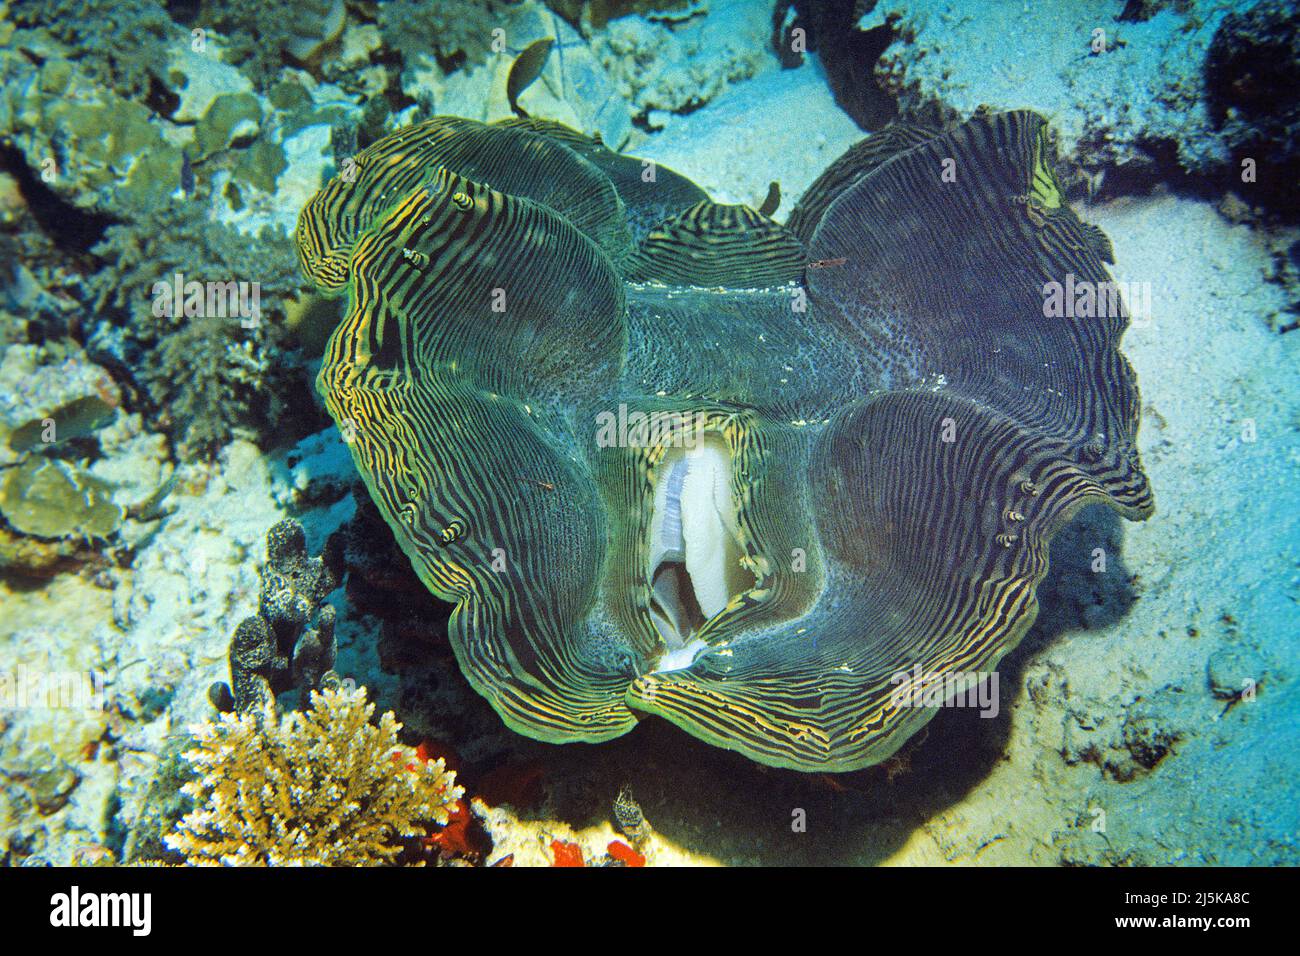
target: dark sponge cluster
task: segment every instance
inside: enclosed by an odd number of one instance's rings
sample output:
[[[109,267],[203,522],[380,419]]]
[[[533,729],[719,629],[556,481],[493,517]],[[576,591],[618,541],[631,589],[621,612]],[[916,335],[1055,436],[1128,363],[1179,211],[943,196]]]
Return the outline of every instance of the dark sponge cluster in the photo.
[[[322,603],[325,597],[338,586],[338,577],[322,556],[312,557],[307,553],[305,533],[299,521],[287,519],[274,525],[267,534],[268,563],[263,571],[258,613],[243,620],[236,628],[229,651],[231,684],[217,683],[210,689],[210,699],[219,710],[244,712],[271,702],[276,694],[292,689],[318,689],[332,673],[337,647],[334,632],[336,612],[332,605]]]

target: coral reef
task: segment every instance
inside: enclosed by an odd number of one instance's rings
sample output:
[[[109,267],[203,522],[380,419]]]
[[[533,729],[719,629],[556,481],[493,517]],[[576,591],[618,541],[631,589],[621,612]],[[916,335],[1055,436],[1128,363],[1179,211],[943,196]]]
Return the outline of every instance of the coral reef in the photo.
[[[708,0],[546,0],[548,6],[576,28],[592,32],[605,28],[612,21],[622,17],[639,14],[650,20],[676,21],[709,10]]]
[[[13,24],[26,28],[42,28],[65,48],[68,59],[97,84],[117,90],[126,97],[143,98],[159,80],[158,71],[166,61],[168,46],[184,42],[185,34],[169,17],[163,5],[155,0],[43,0],[38,3],[17,2],[9,5]]]
[[[85,352],[69,339],[53,337],[42,344],[12,344],[5,348],[0,365],[0,499],[0,572],[19,578],[41,580],[72,569],[101,572],[112,566],[156,520],[156,507],[167,492],[167,470],[151,436],[144,435],[139,416],[124,411],[124,391],[104,368],[91,362]]]
[[[190,728],[196,746],[184,754],[198,775],[182,788],[196,803],[165,841],[193,864],[256,865],[379,865],[395,863],[406,839],[426,834],[428,824],[444,824],[461,791],[441,760],[424,761],[397,740],[401,727],[390,710],[372,724],[375,705],[367,702],[365,689],[340,687],[312,693],[310,710],[277,715],[272,707],[239,715],[227,714]]]
[[[132,822],[122,846],[122,859],[129,864],[159,861],[182,863],[185,856],[165,843],[166,838],[194,808],[194,800],[183,788],[196,780],[196,771],[184,754],[195,746],[195,741],[188,733],[175,733],[165,739],[160,746],[157,768],[149,783],[141,812]]]
[[[633,16],[611,19],[606,28],[591,35],[592,49],[623,100],[630,105],[634,121],[648,129],[662,128],[671,114],[687,113],[718,97],[725,89],[775,66],[774,56],[765,47],[769,23],[760,4],[731,3],[710,8],[707,17],[699,7],[686,8],[673,18]]]
[[[378,28],[385,47],[400,54],[407,63],[414,64],[420,56],[431,52],[438,63],[447,73],[466,65],[477,66],[487,61],[493,50],[494,30],[501,30],[512,46],[519,47],[519,42],[511,36],[514,24],[512,16],[519,5],[518,0],[441,0],[437,3],[428,3],[421,0],[386,0],[378,5]]]
[[[519,104],[530,116],[559,121],[597,136],[611,148],[626,143],[633,130],[628,106],[587,41],[562,18],[534,0],[509,6],[504,18],[488,23],[485,35],[493,50],[483,62],[447,73],[438,65],[436,56],[411,47],[401,78],[402,89],[418,104],[415,119],[441,113],[482,120],[504,119],[514,116],[507,93],[509,74],[518,56],[536,42],[548,39],[555,41],[539,76],[519,98]]]
[[[339,38],[348,22],[345,0],[306,0],[298,4],[293,16],[286,16],[284,6],[276,0],[202,0],[192,20],[193,27],[217,30],[228,43],[227,61],[238,66],[242,72],[260,88],[269,86],[287,62],[310,63],[330,44]]]

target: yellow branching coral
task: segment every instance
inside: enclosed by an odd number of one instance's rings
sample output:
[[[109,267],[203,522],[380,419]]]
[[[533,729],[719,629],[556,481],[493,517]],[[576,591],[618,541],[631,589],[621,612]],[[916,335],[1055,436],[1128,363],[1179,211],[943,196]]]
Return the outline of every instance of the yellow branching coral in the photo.
[[[198,775],[182,789],[196,802],[166,841],[194,864],[257,865],[374,865],[392,863],[401,850],[401,839],[426,833],[425,823],[446,824],[449,811],[463,792],[442,760],[426,761],[398,741],[399,724],[390,710],[375,724],[370,722],[375,709],[363,689],[332,688],[311,695],[311,710],[280,715],[272,708],[240,715],[228,713],[190,729],[198,745],[184,754]]]

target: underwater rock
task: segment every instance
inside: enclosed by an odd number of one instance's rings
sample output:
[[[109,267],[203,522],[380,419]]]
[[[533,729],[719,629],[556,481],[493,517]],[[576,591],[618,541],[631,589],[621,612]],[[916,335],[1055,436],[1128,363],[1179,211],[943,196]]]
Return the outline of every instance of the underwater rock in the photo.
[[[27,203],[15,178],[7,172],[0,172],[0,224],[8,226],[12,225],[27,211]],[[20,263],[15,263],[16,268],[26,268]]]
[[[39,814],[46,816],[55,813],[64,807],[81,781],[81,776],[75,768],[52,752],[49,747],[41,746],[30,753],[18,764],[9,763],[3,771],[5,777],[18,783],[26,792]]]
[[[121,401],[119,388],[105,369],[90,362],[85,353],[75,347],[46,348],[34,345],[15,344],[6,347],[0,361],[0,465],[16,463],[25,453],[91,434],[114,418]]]
[[[102,562],[102,558],[83,541],[67,538],[52,540],[36,538],[0,527],[0,572],[27,580],[51,579],[58,575],[84,566]]]
[[[190,44],[180,44],[171,49],[167,69],[171,89],[179,98],[178,107],[170,114],[173,120],[180,123],[194,123],[200,120],[219,96],[252,93],[253,85],[236,66],[223,62],[218,45],[210,38],[202,52],[195,51]]]
[[[514,117],[507,96],[508,76],[516,58],[533,43],[550,38],[556,42],[541,74],[520,97],[520,105],[534,118],[554,120],[599,137],[602,142],[614,148],[626,142],[633,128],[627,105],[586,42],[566,21],[533,0],[510,7],[508,15],[493,21],[484,35],[490,42],[493,28],[505,30],[501,50],[492,49],[481,64],[445,73],[426,56],[409,57],[402,86],[412,98],[431,100],[439,113],[486,121]]]
[[[347,22],[347,12],[344,0],[307,0],[299,3],[288,25],[289,33],[283,42],[283,49],[300,62],[309,61],[342,34]]]
[[[317,123],[299,129],[284,137],[282,145],[285,170],[276,183],[277,200],[292,208],[297,201],[305,202],[326,181],[326,174],[333,164],[331,160],[331,124]],[[281,221],[287,233],[293,227],[286,215]]]
[[[22,533],[47,538],[78,536],[89,538],[107,538],[115,532],[124,515],[122,508],[113,501],[113,488],[92,475],[64,461],[39,457],[32,457],[5,472],[0,487],[0,512],[11,526]]]
[[[262,113],[260,99],[252,93],[233,93],[220,95],[213,100],[196,125],[194,145],[197,151],[195,159],[202,159],[217,151],[224,150],[237,140],[251,140],[259,132]]]
[[[1117,783],[1128,783],[1153,771],[1188,734],[1181,728],[1188,715],[1183,688],[1175,683],[1159,688],[1147,697],[1139,697],[1120,706],[1093,700],[1070,705],[1065,713],[1061,749],[1061,755],[1067,764],[1091,763]]]
[[[895,36],[889,20],[864,28],[857,23],[867,5],[858,0],[780,0],[771,17],[773,29],[772,44],[786,68],[802,65],[803,51],[815,51],[837,104],[863,130],[877,130],[896,116],[897,108],[891,97],[879,87],[873,75],[873,66]],[[793,41],[797,36],[801,41],[797,49]]]
[[[1264,681],[1266,666],[1260,655],[1249,647],[1232,645],[1218,649],[1212,654],[1206,663],[1206,675],[1208,688],[1214,697],[1223,700],[1238,700],[1247,692],[1254,692]]]
[[[1300,171],[1300,107],[1294,93],[1300,86],[1300,13],[1293,4],[1282,0],[1261,0],[1246,10],[1229,12],[1223,19],[1208,50],[1205,63],[1206,91],[1212,116],[1222,136],[1237,157],[1254,159],[1260,168],[1256,174],[1271,202],[1293,208],[1297,205],[1294,186]]]
[[[1125,718],[1121,731],[1121,740],[1134,766],[1112,763],[1107,767],[1115,777],[1122,782],[1132,778],[1140,770],[1151,771],[1171,752],[1174,745],[1181,739],[1180,734],[1166,725],[1166,718],[1157,707],[1139,707]]]
[[[1108,242],[1065,206],[1053,176],[1046,122],[1031,112],[985,115],[901,152],[845,187],[811,232],[805,276],[787,260],[792,236],[751,209],[738,213],[694,199],[632,245],[626,221],[645,200],[626,170],[640,165],[556,125],[479,124],[448,117],[406,128],[358,155],[355,181],[333,181],[304,209],[297,234],[304,269],[327,291],[350,291],[349,310],[328,344],[317,385],[383,515],[426,586],[455,605],[448,631],[463,672],[512,729],[545,741],[606,740],[629,731],[641,714],[658,714],[707,741],[769,764],[811,771],[860,769],[890,756],[935,713],[897,697],[897,675],[985,671],[1017,643],[1036,613],[1034,589],[1047,571],[1046,540],[1076,509],[1095,501],[1141,520],[1154,506],[1135,448],[1138,390],[1117,345],[1128,319],[1122,307],[1044,322],[1044,287],[1067,274],[1107,284]],[[945,157],[966,177],[964,189],[943,187]]]
[[[924,117],[937,112],[969,117],[981,109],[1031,108],[1053,118],[1063,156],[1092,171],[1135,163],[1158,174],[1168,170],[1166,151],[1187,171],[1202,173],[1222,168],[1229,155],[1206,107],[1205,58],[1223,14],[1225,5],[1206,0],[1170,5],[1143,22],[1115,22],[1115,13],[1071,0],[1041,0],[1027,8],[1021,0],[988,0],[975,11],[954,12],[944,0],[877,0],[858,22],[861,29],[889,27],[897,38],[882,54],[875,70],[880,85],[896,98],[903,117]]]

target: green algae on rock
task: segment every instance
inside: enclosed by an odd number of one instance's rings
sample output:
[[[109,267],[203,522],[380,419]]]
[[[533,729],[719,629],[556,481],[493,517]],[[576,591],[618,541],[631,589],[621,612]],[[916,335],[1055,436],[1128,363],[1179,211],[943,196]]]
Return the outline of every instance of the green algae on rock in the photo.
[[[630,251],[618,218],[635,219],[640,196],[613,177],[623,159],[574,134],[444,119],[404,129],[360,154],[351,180],[334,179],[302,212],[297,237],[305,271],[327,290],[348,292],[348,313],[329,341],[317,384],[375,501],[425,585],[455,606],[448,628],[463,673],[514,730],[545,741],[606,741],[653,713],[708,741],[768,764],[808,771],[854,770],[887,759],[936,712],[900,693],[899,675],[938,680],[985,674],[1018,642],[1034,619],[1050,536],[1083,505],[1102,502],[1137,520],[1154,507],[1134,444],[1140,406],[1133,374],[1117,348],[1128,316],[1043,319],[1045,282],[1108,283],[1102,238],[1061,202],[1052,176],[1045,120],[1027,111],[979,117],[930,139],[896,138],[897,152],[860,176],[839,168],[837,197],[804,214],[808,270],[774,269],[801,240],[756,213],[687,216],[698,228],[652,228]],[[960,184],[942,180],[947,160]]]
[[[0,489],[0,512],[13,528],[23,533],[48,538],[75,536],[107,538],[118,528],[124,515],[122,508],[113,502],[111,485],[64,461],[33,456],[5,473]]]

